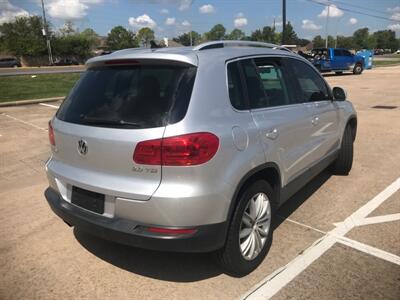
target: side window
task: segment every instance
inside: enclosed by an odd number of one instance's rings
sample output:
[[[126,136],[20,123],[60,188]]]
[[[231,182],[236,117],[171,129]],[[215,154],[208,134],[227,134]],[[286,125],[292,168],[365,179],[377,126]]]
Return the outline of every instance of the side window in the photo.
[[[352,54],[347,50],[342,50],[344,56],[352,56]]]
[[[339,49],[334,49],[334,54],[335,58],[337,56],[343,56],[343,54],[341,50]]]
[[[228,64],[227,69],[228,86],[229,96],[232,106],[237,109],[242,110],[247,109],[243,92],[243,88],[241,80],[239,66],[238,62],[232,62]]]
[[[289,59],[288,63],[291,67],[293,71],[293,78],[296,78],[300,88],[299,95],[295,98],[297,98],[298,102],[307,102],[320,101],[330,99],[330,94],[324,80],[321,77],[312,67],[308,65],[304,62],[294,59]]]
[[[243,60],[241,64],[242,66],[246,84],[250,104],[250,108],[261,108],[268,107],[268,103],[261,80],[255,65],[254,64],[252,59],[246,59],[248,60]]]
[[[290,104],[288,93],[285,82],[283,78],[283,74],[281,64],[277,61],[273,61],[269,59],[264,59],[255,59],[255,63],[258,69],[258,70],[267,100],[268,106],[275,106],[286,105]]]

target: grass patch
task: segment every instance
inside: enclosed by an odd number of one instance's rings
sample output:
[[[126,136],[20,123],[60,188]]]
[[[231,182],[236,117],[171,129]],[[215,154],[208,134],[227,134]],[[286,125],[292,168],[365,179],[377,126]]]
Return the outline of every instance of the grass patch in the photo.
[[[388,59],[386,60],[374,60],[373,63],[374,66],[391,66],[400,65],[400,59]]]
[[[0,102],[45,98],[66,96],[69,91],[75,83],[80,78],[80,73],[63,73],[61,74],[39,74],[34,78],[30,75],[4,76],[0,76]]]

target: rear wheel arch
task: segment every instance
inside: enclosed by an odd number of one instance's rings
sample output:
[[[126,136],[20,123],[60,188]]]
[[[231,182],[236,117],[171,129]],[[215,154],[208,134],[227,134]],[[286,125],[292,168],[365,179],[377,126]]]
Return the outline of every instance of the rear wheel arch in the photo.
[[[230,223],[234,210],[238,203],[239,197],[244,190],[256,181],[261,179],[267,181],[271,186],[273,190],[274,194],[274,199],[270,199],[277,205],[279,204],[280,193],[281,187],[281,174],[279,168],[277,164],[272,162],[268,162],[257,167],[249,171],[240,181],[233,195],[231,203],[229,209],[227,218],[227,222]]]

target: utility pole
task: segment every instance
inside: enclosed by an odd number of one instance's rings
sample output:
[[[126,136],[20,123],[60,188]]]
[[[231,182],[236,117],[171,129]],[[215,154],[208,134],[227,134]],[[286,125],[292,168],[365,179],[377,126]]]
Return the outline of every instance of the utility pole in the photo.
[[[46,20],[44,4],[44,0],[41,0],[42,9],[43,17],[43,26],[42,33],[46,38],[46,42],[48,51],[49,63],[51,65],[53,65],[53,60],[52,53],[51,49],[50,38],[47,31],[47,24]]]
[[[282,32],[282,45],[284,45],[286,40],[286,0],[282,0]]]
[[[326,27],[326,37],[325,48],[328,48],[328,25],[330,14],[330,4],[328,4],[327,8],[327,12]]]

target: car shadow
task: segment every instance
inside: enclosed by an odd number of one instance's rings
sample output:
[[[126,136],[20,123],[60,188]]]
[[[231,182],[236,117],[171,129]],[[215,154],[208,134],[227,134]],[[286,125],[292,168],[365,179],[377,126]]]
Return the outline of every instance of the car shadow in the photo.
[[[275,229],[288,218],[309,198],[333,175],[327,170],[325,170],[315,177],[302,188],[295,194],[290,198],[278,209],[277,214],[280,217],[275,218],[274,227]]]
[[[76,239],[86,250],[103,260],[117,267],[133,273],[152,278],[165,281],[178,282],[194,282],[218,276],[225,272],[216,264],[215,256],[210,253],[185,253],[163,252],[141,249],[119,244],[98,238],[87,233],[75,227],[73,231]],[[287,201],[277,212],[278,218],[275,218],[274,227],[275,229],[298,208],[332,176],[329,172],[325,171],[318,175]]]
[[[73,231],[76,239],[85,249],[101,259],[117,267],[133,273],[152,278],[165,281],[178,282],[194,282],[214,277],[223,273],[214,260],[214,256],[209,253],[186,253],[164,252],[155,251],[131,247],[126,245],[119,244],[98,238],[74,227]]]
[[[332,73],[326,73],[321,75],[324,77],[331,77],[346,76],[350,76],[355,74],[352,73],[344,73],[340,74]]]

